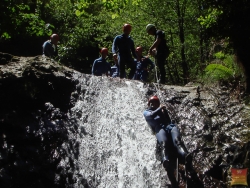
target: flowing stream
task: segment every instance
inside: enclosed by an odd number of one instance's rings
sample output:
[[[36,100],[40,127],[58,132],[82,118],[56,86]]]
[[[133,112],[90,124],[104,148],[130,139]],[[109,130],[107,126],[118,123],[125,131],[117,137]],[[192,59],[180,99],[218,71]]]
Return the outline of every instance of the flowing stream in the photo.
[[[77,90],[81,93],[75,105],[71,110],[71,116],[77,116],[80,134],[71,135],[77,138],[76,141],[79,142],[79,156],[74,159],[74,163],[77,168],[73,173],[76,178],[79,174],[86,178],[89,187],[122,188],[130,188],[135,187],[139,188],[152,187],[161,187],[161,163],[156,159],[155,154],[156,139],[154,135],[150,134],[149,128],[142,114],[146,106],[145,95],[145,90],[142,82],[133,82],[116,79],[110,79],[99,77],[92,77],[88,80],[76,73],[75,78],[80,81],[79,85],[83,88]],[[83,182],[79,182],[79,188]]]
[[[231,149],[232,144],[241,144],[239,139],[242,135],[243,130],[249,132],[247,127],[242,120],[240,114],[243,105],[236,101],[231,101],[224,97],[228,93],[224,92],[223,99],[208,90],[202,91],[196,86],[188,87],[168,86],[164,86],[160,89],[156,84],[146,85],[138,81],[123,80],[104,77],[93,77],[76,73],[73,78],[77,81],[76,90],[72,95],[75,96],[75,104],[67,116],[75,120],[78,130],[70,132],[70,137],[75,140],[73,144],[78,147],[71,147],[66,142],[63,146],[66,150],[70,151],[65,159],[61,160],[60,165],[64,168],[69,164],[72,177],[74,187],[123,188],[147,188],[170,187],[166,172],[162,167],[160,160],[159,153],[156,148],[156,140],[155,136],[151,134],[150,130],[143,116],[143,112],[147,106],[147,97],[156,93],[160,98],[162,103],[166,104],[171,118],[176,120],[179,128],[183,136],[183,140],[189,151],[192,152],[194,157],[193,164],[197,173],[195,181],[193,177],[189,179],[189,186],[203,186],[200,181],[213,182],[220,182],[218,181],[211,181],[207,174],[214,164],[214,162],[222,159],[222,163],[234,154],[224,152]],[[228,137],[228,134],[223,134],[226,129],[228,133],[235,130],[238,126],[244,128],[232,137]],[[223,179],[220,167],[218,171],[212,172],[212,176]],[[219,184],[211,184],[207,183],[207,187],[218,186]],[[78,150],[77,154],[69,149],[74,148]],[[200,185],[194,182],[200,182]]]

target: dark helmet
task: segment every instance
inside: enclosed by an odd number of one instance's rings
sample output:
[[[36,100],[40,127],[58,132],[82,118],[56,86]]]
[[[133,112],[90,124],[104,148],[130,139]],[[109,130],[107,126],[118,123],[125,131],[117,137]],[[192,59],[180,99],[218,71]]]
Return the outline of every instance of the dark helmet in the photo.
[[[106,54],[107,56],[108,52],[108,49],[106,48],[102,48],[100,52],[102,53],[100,54]]]
[[[141,52],[142,54],[142,46],[141,48],[140,46],[136,48],[136,52]]]
[[[151,24],[148,24],[146,27],[146,32],[148,33],[150,29],[154,27],[155,29],[155,25]]]
[[[58,41],[59,41],[59,36],[56,34],[52,34],[50,37],[50,39],[54,39]]]
[[[124,24],[123,27],[123,31],[127,30],[125,31],[131,31],[132,28],[130,24]]]
[[[158,105],[160,105],[160,101],[158,97],[157,96],[153,96],[149,98],[148,103],[148,107],[150,104],[150,102],[154,101],[158,102]]]

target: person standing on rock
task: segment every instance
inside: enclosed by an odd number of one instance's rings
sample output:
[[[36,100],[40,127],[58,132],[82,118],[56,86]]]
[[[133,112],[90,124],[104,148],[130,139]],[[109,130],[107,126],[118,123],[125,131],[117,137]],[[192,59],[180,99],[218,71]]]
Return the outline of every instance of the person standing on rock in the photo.
[[[166,59],[169,55],[169,49],[166,43],[165,34],[163,31],[159,30],[156,29],[155,25],[151,24],[148,24],[146,27],[146,32],[150,35],[151,35],[155,36],[155,40],[154,42],[149,49],[148,54],[156,56],[155,57],[156,63],[159,68],[160,74],[160,78],[159,82],[163,84],[167,83],[166,82],[166,73],[165,69]]]
[[[136,66],[133,60],[132,56],[133,54],[134,58],[137,58],[135,51],[135,47],[134,42],[130,35],[132,28],[130,24],[124,24],[123,27],[123,34],[119,35],[115,37],[112,45],[112,49],[113,57],[115,62],[117,61],[118,63],[119,69],[119,76],[120,78],[124,78],[125,72],[125,66],[127,66],[127,68],[130,68],[130,72],[128,76],[129,79],[132,79],[134,75],[136,68]]]
[[[100,52],[101,53],[101,57],[95,60],[92,67],[92,75],[99,76],[103,76],[101,75],[106,74],[108,76],[110,75],[111,69],[110,65],[106,60],[106,58],[108,54],[108,49],[106,48],[102,48]]]
[[[156,137],[161,149],[162,162],[163,166],[167,172],[168,176],[173,188],[179,188],[178,184],[174,175],[174,171],[176,162],[176,158],[178,157],[180,163],[186,164],[186,169],[191,169],[192,163],[192,155],[188,154],[187,150],[183,144],[180,137],[180,133],[176,125],[171,123],[171,120],[166,109],[166,106],[160,104],[159,98],[156,96],[151,96],[148,101],[148,109],[145,110],[143,114],[147,123]]]
[[[57,45],[59,40],[59,36],[57,34],[53,34],[50,36],[50,40],[48,40],[45,42],[44,43],[42,47],[43,47],[43,55],[48,56],[46,57],[50,57],[52,58],[57,56],[58,54]]]
[[[149,73],[149,71],[153,71],[152,70],[155,66],[153,62],[150,59],[143,56],[142,55],[142,46],[141,48],[140,46],[136,48],[136,51],[137,59],[134,60],[136,64],[136,71],[134,76],[133,79],[137,80],[141,80],[143,82],[147,82],[148,77]]]

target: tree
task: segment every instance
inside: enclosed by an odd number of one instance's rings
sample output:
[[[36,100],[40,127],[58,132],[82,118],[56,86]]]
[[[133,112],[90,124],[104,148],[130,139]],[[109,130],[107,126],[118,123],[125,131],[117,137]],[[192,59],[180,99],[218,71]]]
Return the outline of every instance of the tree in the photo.
[[[250,1],[246,0],[229,0],[231,1],[223,0],[219,1],[215,0],[207,0],[203,9],[210,10],[210,12],[204,20],[206,28],[206,34],[211,38],[221,39],[228,38],[232,47],[233,47],[237,56],[239,62],[244,69],[246,80],[246,92],[250,93],[250,74],[249,76],[250,68],[249,64],[250,54],[250,39],[249,35],[250,31],[250,26],[249,22],[250,18]],[[216,16],[213,12],[217,12]],[[209,21],[212,17],[212,22]]]

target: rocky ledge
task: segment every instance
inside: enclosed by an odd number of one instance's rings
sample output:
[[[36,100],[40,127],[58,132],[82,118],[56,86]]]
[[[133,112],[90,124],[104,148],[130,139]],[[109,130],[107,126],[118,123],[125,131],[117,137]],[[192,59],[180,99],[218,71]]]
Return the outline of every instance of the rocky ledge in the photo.
[[[96,96],[101,92],[92,88],[86,91],[90,83],[91,75],[81,74],[52,60],[41,56],[33,57],[16,57],[8,54],[0,53],[0,171],[0,181],[1,187],[77,187],[75,182],[85,187],[92,187],[89,180],[82,174],[76,179],[74,172],[75,165],[74,160],[79,154],[79,143],[73,135],[80,133],[88,134],[84,128],[79,129],[78,117],[70,115],[71,110],[79,99],[85,95]],[[143,85],[142,100],[146,103],[148,96],[157,93],[161,98],[161,102],[166,104],[172,118],[177,122],[188,150],[193,154],[194,159],[193,163],[196,174],[192,177],[198,178],[187,177],[189,186],[216,187],[227,187],[230,183],[230,167],[249,167],[250,154],[249,129],[250,123],[249,119],[250,107],[243,102],[244,93],[240,87],[232,87],[228,84],[209,86],[204,86],[197,84],[190,84],[183,87],[177,86],[160,85],[152,83]],[[86,81],[84,87],[74,75],[80,75]],[[63,167],[59,165],[70,153],[71,157]],[[116,82],[117,87],[123,87],[121,82]],[[108,78],[102,78],[110,82],[115,82]],[[87,115],[84,121],[88,121]]]

